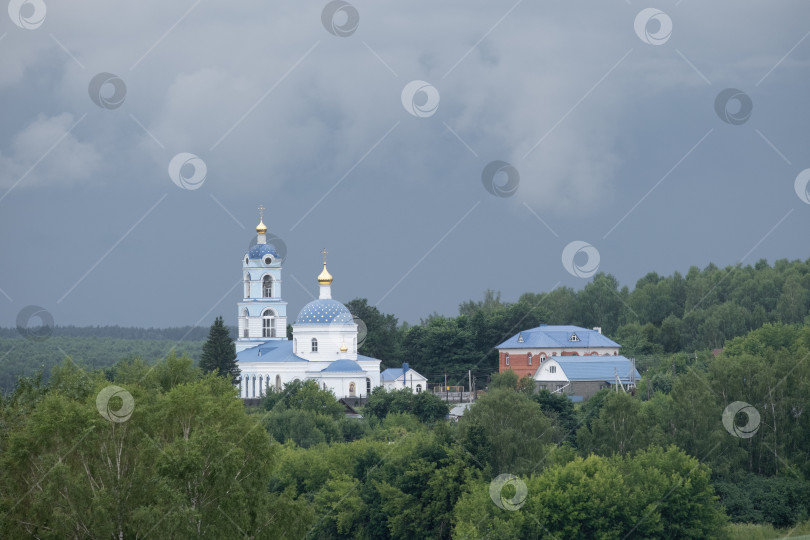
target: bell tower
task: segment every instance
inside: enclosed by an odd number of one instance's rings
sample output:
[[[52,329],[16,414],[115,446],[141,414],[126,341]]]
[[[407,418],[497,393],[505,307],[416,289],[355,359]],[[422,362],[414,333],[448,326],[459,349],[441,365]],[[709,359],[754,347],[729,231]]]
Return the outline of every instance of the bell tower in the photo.
[[[237,352],[274,340],[287,340],[287,328],[286,303],[281,296],[281,281],[282,260],[274,247],[267,243],[267,228],[263,221],[264,206],[259,206],[260,222],[256,228],[258,242],[244,256],[242,261],[243,299],[238,304],[238,337],[236,343]]]

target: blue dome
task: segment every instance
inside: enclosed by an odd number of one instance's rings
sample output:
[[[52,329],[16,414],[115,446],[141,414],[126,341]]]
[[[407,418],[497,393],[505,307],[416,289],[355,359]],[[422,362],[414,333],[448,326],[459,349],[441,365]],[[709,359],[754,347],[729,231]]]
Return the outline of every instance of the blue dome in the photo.
[[[258,244],[249,249],[248,255],[250,259],[261,259],[268,254],[272,256],[274,260],[280,258],[272,245],[268,244]]]
[[[302,308],[294,324],[348,324],[353,323],[353,316],[343,304],[333,299],[319,299],[311,302]]]

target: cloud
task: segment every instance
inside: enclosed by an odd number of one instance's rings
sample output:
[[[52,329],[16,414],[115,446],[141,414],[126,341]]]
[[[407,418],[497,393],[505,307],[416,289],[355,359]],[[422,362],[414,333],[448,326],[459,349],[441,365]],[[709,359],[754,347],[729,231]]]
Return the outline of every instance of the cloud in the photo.
[[[41,114],[14,136],[6,153],[0,153],[0,186],[10,188],[16,185],[20,187],[61,187],[94,181],[94,174],[99,168],[102,158],[92,142],[83,142],[78,139],[75,132],[69,132],[70,128],[76,123],[77,119],[69,112],[50,117]]]

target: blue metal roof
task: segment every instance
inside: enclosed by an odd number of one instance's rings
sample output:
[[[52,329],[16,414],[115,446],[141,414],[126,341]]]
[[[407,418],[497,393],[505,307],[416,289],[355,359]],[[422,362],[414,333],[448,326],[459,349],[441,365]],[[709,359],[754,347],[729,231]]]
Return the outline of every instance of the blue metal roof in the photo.
[[[356,362],[352,360],[346,359],[342,359],[333,362],[328,366],[320,371],[323,372],[351,372],[364,371],[362,367]]]
[[[403,374],[403,367],[397,368],[389,368],[380,373],[381,380],[385,380],[390,381],[394,380],[398,377]],[[409,371],[415,371],[409,368],[405,373]]]
[[[597,331],[571,325],[543,325],[536,328],[522,331],[500,344],[495,348],[565,348],[574,347],[583,348],[606,347],[620,347],[620,345]],[[575,334],[577,340],[571,340]]]
[[[579,380],[584,381],[615,381],[616,373],[623,382],[629,381],[633,372],[636,381],[641,379],[639,372],[633,368],[631,361],[623,356],[585,356],[581,357],[551,357],[550,360],[556,361],[560,366],[568,380],[573,381]]]
[[[275,249],[271,244],[257,244],[250,249],[248,253],[249,259],[260,259],[264,257],[264,255],[269,254],[275,259],[279,259],[280,258]]]
[[[302,308],[296,319],[295,324],[353,324],[353,316],[343,304],[333,299],[318,299],[312,301]]]
[[[306,362],[306,360],[293,354],[292,349],[292,341],[288,340],[278,340],[274,341],[269,341],[237,353],[237,363],[263,362]]]

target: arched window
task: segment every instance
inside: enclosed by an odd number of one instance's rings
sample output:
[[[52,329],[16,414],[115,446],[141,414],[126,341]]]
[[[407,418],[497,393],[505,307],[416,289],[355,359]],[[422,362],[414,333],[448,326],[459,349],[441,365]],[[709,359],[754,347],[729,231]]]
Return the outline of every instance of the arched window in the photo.
[[[250,277],[248,273],[245,274],[244,283],[244,297],[246,298],[250,298]]]
[[[366,389],[367,395],[370,395],[371,393],[371,380],[370,378],[366,378]]]
[[[311,352],[318,352],[318,342],[316,338],[312,338],[311,343]]]
[[[272,277],[268,275],[265,275],[262,282],[262,288],[263,294],[262,292],[263,297],[268,298],[272,297]]]
[[[275,389],[276,391],[280,391],[281,389],[281,380],[280,375],[276,375],[275,384]]]
[[[263,337],[276,337],[275,320],[275,315],[274,311],[270,309],[266,309],[262,315],[262,319]]]
[[[510,365],[510,358],[508,353],[506,353],[505,356],[505,365]]]
[[[422,388],[421,384],[417,384],[416,387],[416,393],[420,393],[422,392]]]
[[[350,397],[355,397],[356,393],[356,386],[354,382],[351,382],[349,386],[349,393]]]
[[[247,309],[243,309],[242,313],[243,331],[243,337],[247,338],[248,336],[249,338],[249,314]]]
[[[528,365],[532,365],[532,363],[533,357],[531,352],[529,352],[527,356],[528,361]]]

